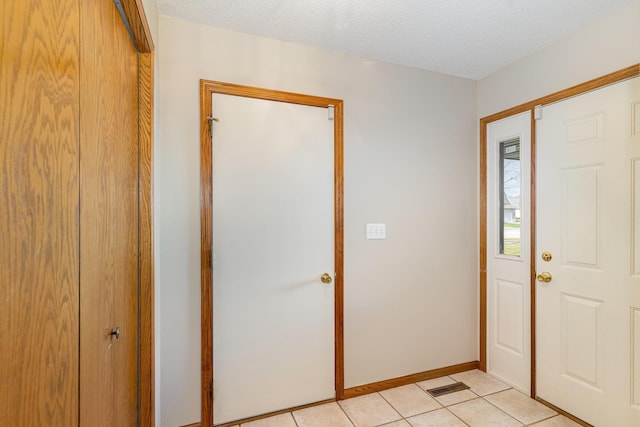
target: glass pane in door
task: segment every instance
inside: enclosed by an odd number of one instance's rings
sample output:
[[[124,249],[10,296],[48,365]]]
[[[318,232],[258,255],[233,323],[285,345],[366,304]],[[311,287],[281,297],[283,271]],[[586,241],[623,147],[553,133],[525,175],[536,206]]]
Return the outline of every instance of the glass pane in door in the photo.
[[[499,164],[499,199],[500,225],[499,230],[500,254],[515,256],[520,256],[521,252],[521,236],[520,229],[521,209],[520,205],[521,181],[520,142],[518,138],[500,143],[499,151],[500,155]]]

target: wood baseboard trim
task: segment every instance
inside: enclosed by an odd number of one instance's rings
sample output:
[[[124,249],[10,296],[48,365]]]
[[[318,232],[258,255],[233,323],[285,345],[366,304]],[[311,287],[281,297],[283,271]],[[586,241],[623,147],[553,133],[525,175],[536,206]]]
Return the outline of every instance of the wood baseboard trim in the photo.
[[[409,375],[346,389],[344,392],[344,399],[355,397],[400,386],[458,373],[480,368],[480,361],[468,362]],[[257,416],[222,424],[215,425],[215,427],[229,427],[274,416],[328,403],[335,402],[335,398],[272,412]],[[181,427],[201,427],[201,423],[194,423]]]
[[[592,427],[594,426],[578,418],[571,414],[552,404],[536,396],[535,400],[539,402],[552,409],[560,414],[585,427]]]
[[[281,410],[268,413],[257,416],[251,417],[230,422],[222,424],[215,424],[215,427],[225,427],[238,426],[241,424],[266,418],[282,414],[284,414],[312,407],[334,402],[337,401],[334,399],[329,399],[321,401],[312,403]],[[200,427],[200,423],[191,425],[183,427]]]
[[[473,361],[427,371],[382,381],[345,389],[344,394],[344,398],[346,399],[393,388],[413,383],[471,370],[480,368],[480,361]]]

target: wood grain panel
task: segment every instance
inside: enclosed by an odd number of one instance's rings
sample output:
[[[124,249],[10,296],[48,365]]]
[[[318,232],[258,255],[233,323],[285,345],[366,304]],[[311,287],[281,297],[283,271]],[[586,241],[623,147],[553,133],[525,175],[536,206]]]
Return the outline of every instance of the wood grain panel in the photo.
[[[334,265],[336,275],[334,300],[335,328],[334,334],[335,346],[335,383],[336,399],[340,400],[344,398],[344,154],[344,124],[343,102],[335,99],[334,106],[334,193],[334,225],[335,229],[334,238],[335,252]]]
[[[200,134],[201,138],[200,145],[200,152],[201,230],[201,406],[202,426],[207,427],[213,426],[213,304],[212,293],[213,279],[211,262],[213,225],[212,218],[213,209],[212,198],[212,141],[211,129],[207,118],[212,116],[212,101],[211,97],[213,92],[210,87],[201,81],[200,90]]]
[[[449,375],[476,369],[480,366],[478,361],[473,361],[450,366],[422,372],[382,381],[346,389],[344,393],[344,399],[355,397],[392,388]]]
[[[207,118],[212,115],[211,96],[215,93],[319,107],[334,106],[334,243],[334,259],[336,272],[334,301],[335,317],[335,375],[336,397],[340,399],[344,398],[344,315],[343,311],[344,289],[344,214],[344,162],[343,157],[344,135],[344,116],[342,100],[252,87],[214,81],[200,80],[200,107],[201,207],[201,410],[203,427],[213,426],[213,343],[212,336],[213,328],[212,271],[211,267],[212,239],[212,159],[211,132]]]
[[[81,124],[80,201],[81,252],[80,257],[80,313],[82,350],[80,356],[80,426],[133,426],[137,424],[138,390],[138,166],[138,56],[114,3],[107,0],[80,2],[81,65],[80,98]],[[115,326],[121,329],[121,337],[116,340],[108,335]]]
[[[143,5],[142,0],[120,0],[124,13],[130,26],[137,49],[141,53],[150,53],[154,50],[154,45]]]
[[[479,243],[480,247],[479,258],[479,332],[480,339],[479,346],[479,369],[486,372],[487,368],[487,344],[486,340],[487,332],[487,288],[486,284],[487,276],[487,157],[487,123],[480,121],[480,181],[479,185],[480,189],[479,236]]]
[[[139,231],[140,253],[140,426],[155,426],[155,380],[154,329],[155,325],[154,314],[154,298],[153,215],[153,143],[154,131],[153,127],[154,113],[154,57],[153,53],[140,55],[140,87],[139,118],[140,153],[139,177],[140,211],[139,217],[140,225]]]
[[[72,426],[78,423],[77,395],[78,379],[78,248],[79,228],[78,224],[79,92],[79,35],[77,2],[73,0],[50,2],[24,0],[0,2],[0,143],[0,323],[2,330],[0,341],[0,426]]]

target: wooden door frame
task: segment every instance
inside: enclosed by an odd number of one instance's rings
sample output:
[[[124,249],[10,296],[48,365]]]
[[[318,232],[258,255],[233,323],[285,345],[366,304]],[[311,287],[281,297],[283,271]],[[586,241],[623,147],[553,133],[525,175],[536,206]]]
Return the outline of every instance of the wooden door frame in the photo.
[[[326,108],[330,106],[334,106],[334,250],[335,278],[334,297],[335,381],[336,399],[342,399],[344,395],[344,326],[343,305],[344,295],[343,272],[344,220],[343,212],[344,208],[343,194],[344,190],[343,131],[343,100],[327,98],[266,89],[207,80],[200,80],[200,134],[201,226],[201,411],[202,427],[211,427],[213,423],[213,311],[212,228],[213,223],[212,182],[212,136],[208,118],[212,116],[212,97],[213,93]]]
[[[131,31],[133,41],[139,53],[139,104],[138,108],[139,126],[138,188],[139,194],[139,332],[139,390],[138,394],[139,422],[141,426],[155,426],[155,347],[154,334],[155,330],[154,309],[155,300],[154,293],[154,253],[153,224],[153,162],[154,140],[154,43],[141,0],[120,0],[124,17]]]
[[[536,395],[536,281],[535,276],[536,254],[536,166],[535,148],[536,144],[536,122],[534,118],[534,107],[547,105],[634,77],[640,76],[640,63],[628,67],[517,106],[480,119],[480,269],[479,273],[480,301],[480,344],[480,369],[486,372],[487,368],[487,226],[487,161],[486,157],[487,141],[487,127],[490,123],[525,112],[530,111],[531,115],[531,218],[531,225],[530,229],[531,237],[530,258],[531,267],[530,282],[531,312],[531,384],[530,393],[531,397],[541,401]]]
[[[139,295],[140,325],[140,356],[139,367],[140,383],[139,388],[140,426],[155,426],[155,346],[154,335],[155,331],[154,308],[155,303],[154,288],[155,278],[154,274],[153,197],[154,108],[154,51],[149,53],[141,53],[139,69],[140,76],[139,95],[140,99],[139,112],[139,273],[140,291]]]

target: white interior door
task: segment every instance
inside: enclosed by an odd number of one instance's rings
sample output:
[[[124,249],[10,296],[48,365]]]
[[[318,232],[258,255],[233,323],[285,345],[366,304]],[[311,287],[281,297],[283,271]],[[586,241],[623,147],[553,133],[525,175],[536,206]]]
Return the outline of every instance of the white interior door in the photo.
[[[214,424],[223,423],[335,397],[334,370],[334,285],[320,282],[323,272],[334,278],[334,161],[333,121],[328,119],[328,109],[227,95],[213,94],[213,115],[219,119],[213,130],[213,272]]]
[[[526,393],[530,387],[530,318],[530,163],[531,117],[530,112],[526,112],[491,123],[487,126],[487,371]]]
[[[596,426],[640,426],[640,79],[636,78],[542,108],[542,119],[537,121],[537,274],[550,273],[551,282],[537,282],[537,394],[541,398]],[[545,250],[552,255],[551,261],[543,261],[541,255]]]

